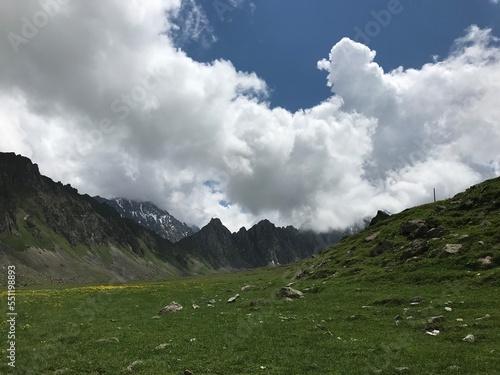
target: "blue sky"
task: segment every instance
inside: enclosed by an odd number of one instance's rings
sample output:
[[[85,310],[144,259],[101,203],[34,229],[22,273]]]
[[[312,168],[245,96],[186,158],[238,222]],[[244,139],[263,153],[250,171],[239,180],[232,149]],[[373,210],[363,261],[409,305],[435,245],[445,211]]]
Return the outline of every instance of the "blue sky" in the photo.
[[[479,181],[500,176],[500,4],[485,0],[144,0],[60,1],[0,1],[0,125],[0,151],[14,151],[35,161],[43,174],[78,188],[81,193],[154,202],[181,220],[201,227],[217,216],[232,231],[266,218],[277,224],[324,230],[349,226],[381,209],[394,213],[430,201],[435,187],[438,199],[447,198]]]
[[[446,57],[449,53],[454,40],[463,35],[466,28],[473,24],[485,28],[492,28],[495,35],[500,35],[500,6],[486,0],[402,0],[393,2],[386,0],[351,0],[347,1],[309,0],[253,0],[254,7],[248,1],[234,8],[228,0],[198,2],[205,12],[213,35],[218,39],[208,47],[199,41],[191,40],[180,45],[190,56],[199,61],[209,61],[220,58],[230,60],[238,70],[255,72],[267,82],[271,91],[271,105],[284,107],[290,110],[308,108],[329,97],[330,90],[326,85],[326,75],[316,68],[317,61],[326,57],[334,44],[344,37],[362,42],[377,52],[376,62],[387,71],[402,66],[406,68],[419,68],[424,64],[432,61],[434,56]],[[388,24],[382,25],[372,13],[386,13],[391,4],[398,13],[392,14]],[[377,29],[372,22],[378,22],[381,31],[375,36],[371,37]],[[358,34],[358,27],[370,41]]]

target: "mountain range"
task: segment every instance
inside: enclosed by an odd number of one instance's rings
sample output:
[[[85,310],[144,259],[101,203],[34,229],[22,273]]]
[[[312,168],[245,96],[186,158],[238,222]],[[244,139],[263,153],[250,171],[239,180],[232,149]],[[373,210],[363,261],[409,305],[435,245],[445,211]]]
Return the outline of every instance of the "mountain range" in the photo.
[[[93,198],[102,203],[105,203],[114,208],[119,213],[121,217],[128,218],[155,232],[164,238],[169,240],[174,243],[193,234],[200,230],[195,226],[190,226],[178,220],[166,210],[162,210],[151,202],[139,202],[122,198],[118,198],[106,199],[99,196]]]
[[[254,268],[271,264],[284,264],[310,256],[349,233],[345,231],[318,234],[289,227],[277,227],[266,219],[249,229],[242,228],[233,234],[216,217],[198,232],[189,234],[188,227],[150,203],[130,202],[119,200],[110,201],[79,194],[76,189],[41,175],[37,165],[27,158],[13,153],[0,153],[0,259],[2,265],[15,264],[19,276],[28,283],[58,283],[119,282],[158,279],[176,276]],[[173,233],[180,240],[175,244],[168,239]],[[124,210],[120,214],[113,206],[120,204]]]

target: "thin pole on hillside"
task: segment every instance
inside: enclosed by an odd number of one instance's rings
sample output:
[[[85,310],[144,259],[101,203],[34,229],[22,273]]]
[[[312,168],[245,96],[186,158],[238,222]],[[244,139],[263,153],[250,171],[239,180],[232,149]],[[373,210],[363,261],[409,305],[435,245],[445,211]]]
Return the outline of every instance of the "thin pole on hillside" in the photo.
[[[434,187],[433,190],[434,202],[436,202],[436,190]]]

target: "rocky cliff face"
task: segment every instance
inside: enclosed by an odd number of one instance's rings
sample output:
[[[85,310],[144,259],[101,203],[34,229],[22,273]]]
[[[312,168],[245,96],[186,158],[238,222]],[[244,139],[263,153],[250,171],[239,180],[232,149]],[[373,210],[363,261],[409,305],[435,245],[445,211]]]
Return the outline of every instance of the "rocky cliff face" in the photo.
[[[188,255],[177,252],[172,243],[130,220],[122,219],[116,211],[105,204],[100,203],[87,195],[81,195],[69,185],[65,185],[40,175],[38,167],[27,158],[10,153],[0,153],[0,241],[4,255],[8,253],[19,261],[22,252],[32,249],[44,249],[66,259],[55,265],[45,262],[46,268],[36,266],[32,271],[52,274],[52,267],[65,267],[65,262],[74,266],[74,262],[84,264],[91,258],[104,264],[109,263],[109,268],[113,269],[113,260],[110,254],[110,249],[117,250],[115,266],[119,265],[118,258],[132,258],[143,265],[134,268],[123,266],[119,271],[122,280],[136,279],[149,274],[152,268],[156,277],[189,272]],[[90,265],[80,274],[75,276],[74,281],[81,282],[92,280],[93,269]],[[36,258],[40,253],[34,252],[30,258],[24,259],[28,268],[38,262]],[[94,273],[103,278],[108,274],[105,266]],[[155,265],[145,259],[148,254],[158,261]],[[64,257],[69,254],[72,259]]]
[[[293,227],[277,227],[268,220],[263,220],[248,230],[241,228],[237,233],[232,233],[217,219],[213,219],[197,233],[181,241],[176,245],[195,254],[206,261],[215,268],[251,268],[288,263],[305,258],[319,251],[328,245],[338,241],[347,233],[342,231],[319,234],[308,231],[301,231]]]
[[[106,199],[98,196],[95,199],[102,203],[105,203],[114,208],[122,217],[130,219],[147,228],[157,233],[162,237],[175,243],[182,239],[195,233],[196,230],[186,224],[178,220],[168,212],[159,208],[151,202],[138,202],[121,198]]]

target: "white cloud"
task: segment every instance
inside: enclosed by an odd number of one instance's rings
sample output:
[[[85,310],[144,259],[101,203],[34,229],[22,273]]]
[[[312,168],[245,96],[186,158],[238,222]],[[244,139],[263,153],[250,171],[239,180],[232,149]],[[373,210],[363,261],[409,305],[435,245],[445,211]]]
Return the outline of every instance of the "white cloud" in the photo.
[[[496,98],[500,97],[500,50],[490,31],[472,27],[456,43],[450,56],[413,70],[401,68],[387,73],[375,62],[375,51],[345,38],[334,46],[328,58],[318,63],[336,95],[310,109],[294,113],[270,106],[266,84],[254,73],[239,72],[229,61],[220,60],[207,64],[191,60],[172,40],[173,21],[164,14],[180,15],[181,1],[115,2],[68,2],[34,35],[14,49],[7,37],[0,40],[0,150],[18,152],[33,158],[45,174],[78,187],[84,193],[152,200],[183,220],[201,225],[217,215],[232,231],[266,217],[280,224],[306,225],[318,229],[347,225],[382,208],[394,211],[429,200],[434,186],[442,199],[482,179],[499,175],[500,111]],[[5,2],[0,5],[0,34],[22,34],[23,17],[31,21],[40,8],[35,2]],[[194,36],[210,28],[199,14],[192,18],[189,35]],[[226,207],[220,201],[232,202]]]

